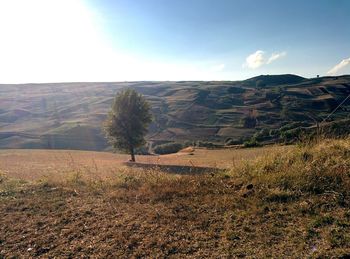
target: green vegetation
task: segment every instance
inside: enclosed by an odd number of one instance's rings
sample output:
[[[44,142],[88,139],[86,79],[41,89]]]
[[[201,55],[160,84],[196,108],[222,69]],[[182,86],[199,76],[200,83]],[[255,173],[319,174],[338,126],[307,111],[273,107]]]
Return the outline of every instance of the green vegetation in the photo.
[[[252,147],[257,147],[261,146],[261,145],[255,137],[252,137],[250,140],[246,141],[244,141],[243,146],[247,148]]]
[[[130,153],[131,157],[131,161],[135,162],[135,148],[143,146],[146,142],[144,138],[147,132],[148,125],[151,121],[150,107],[145,98],[134,90],[130,89],[126,89],[118,93],[115,98],[113,103],[112,108],[104,125],[104,129],[107,137],[114,148],[120,149]]]
[[[154,148],[154,152],[157,154],[168,154],[175,153],[179,151],[184,147],[183,144],[179,143],[167,143],[165,144],[158,145]]]
[[[215,143],[208,141],[197,141],[195,144],[195,146],[200,147],[209,148],[207,149],[218,148],[222,148],[223,146],[223,145],[216,143]]]
[[[105,120],[116,93],[126,87],[133,89],[144,95],[150,105],[154,120],[150,125],[146,139],[156,143],[193,141],[191,142],[204,141],[223,144],[228,137],[235,141],[242,140],[241,144],[263,129],[276,133],[259,140],[262,144],[285,140],[278,131],[287,124],[302,123],[301,128],[312,128],[315,124],[312,114],[319,122],[326,118],[333,107],[341,102],[350,92],[350,76],[326,77],[315,79],[307,79],[292,75],[264,75],[243,81],[175,82],[142,82],[41,84],[31,85],[28,92],[26,85],[1,85],[0,120],[0,148],[33,148],[105,150],[109,147],[99,126]],[[349,100],[326,122],[336,123],[349,118]],[[337,132],[345,131],[348,127],[344,124],[338,124],[343,130],[337,129]],[[286,138],[294,134],[285,133]],[[285,142],[293,142],[293,137]]]

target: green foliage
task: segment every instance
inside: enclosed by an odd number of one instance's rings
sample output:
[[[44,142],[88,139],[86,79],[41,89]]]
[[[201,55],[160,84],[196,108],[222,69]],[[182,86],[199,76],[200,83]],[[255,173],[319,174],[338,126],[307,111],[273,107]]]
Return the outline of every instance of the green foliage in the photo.
[[[148,145],[143,145],[143,146],[135,148],[135,154],[140,155],[149,155],[149,150]]]
[[[270,137],[270,131],[268,129],[264,128],[262,129],[258,132],[255,133],[253,137],[254,138],[256,139],[254,140],[261,141],[262,141],[267,138]]]
[[[134,149],[145,144],[145,140],[144,137],[147,132],[148,126],[152,119],[150,112],[150,107],[145,98],[134,90],[130,89],[126,89],[118,93],[115,98],[113,103],[112,108],[104,125],[104,128],[107,138],[114,148],[130,152],[133,162],[134,160]]]
[[[165,143],[167,144],[162,144],[157,146],[154,148],[154,152],[157,154],[166,154],[175,153],[179,151],[183,148],[183,145],[180,143]]]
[[[300,127],[304,127],[309,126],[309,124],[304,122],[294,122],[286,124],[279,129],[281,132],[293,129]]]
[[[244,147],[248,148],[251,147],[258,147],[262,145],[257,141],[257,139],[253,137],[254,138],[249,139],[251,140],[246,141],[243,143]]]
[[[323,134],[330,137],[335,136],[346,136],[350,134],[350,126],[349,128],[350,123],[350,119],[346,119],[337,121],[324,125],[321,125],[321,130]]]
[[[185,142],[184,140],[183,146],[184,148],[192,146],[195,146],[195,142],[194,141],[186,140]]]
[[[206,141],[197,141],[196,146],[198,147],[213,148],[218,148],[222,147],[222,145],[213,143],[214,142]]]
[[[232,145],[238,145],[243,143],[243,142],[242,138],[236,139],[230,138],[226,138],[225,141],[225,145],[229,146]]]
[[[286,142],[295,141],[301,138],[304,132],[302,128],[300,127],[297,128],[288,130],[280,132],[280,138],[284,140]]]

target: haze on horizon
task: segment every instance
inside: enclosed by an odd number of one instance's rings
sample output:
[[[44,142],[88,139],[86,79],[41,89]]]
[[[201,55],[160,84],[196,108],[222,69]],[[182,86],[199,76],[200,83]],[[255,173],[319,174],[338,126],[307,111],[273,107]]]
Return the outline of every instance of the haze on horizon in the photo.
[[[288,1],[269,0],[265,1],[253,0],[219,0],[214,2],[209,0],[183,0],[173,1],[151,0],[130,1],[124,0],[30,0],[0,0],[0,83],[104,81],[173,80],[238,80],[262,74],[273,74],[292,73],[307,77],[313,77],[317,75],[331,75],[350,74],[350,0]]]

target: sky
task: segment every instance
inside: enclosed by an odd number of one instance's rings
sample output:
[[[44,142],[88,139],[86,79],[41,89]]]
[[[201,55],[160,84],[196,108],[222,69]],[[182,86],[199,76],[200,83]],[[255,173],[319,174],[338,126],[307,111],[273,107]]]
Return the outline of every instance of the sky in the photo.
[[[0,83],[18,83],[110,81],[169,80],[241,80],[263,74],[297,74],[305,77],[350,74],[350,1],[346,0],[201,0],[27,0],[0,0]]]

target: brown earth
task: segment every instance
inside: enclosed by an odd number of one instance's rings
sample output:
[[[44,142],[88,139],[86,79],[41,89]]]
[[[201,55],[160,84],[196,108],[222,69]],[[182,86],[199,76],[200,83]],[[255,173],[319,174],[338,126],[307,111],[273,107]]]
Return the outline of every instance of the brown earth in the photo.
[[[145,257],[160,258],[234,258],[242,257],[253,258],[279,257],[294,258],[341,255],[350,254],[350,246],[342,238],[349,225],[349,209],[342,207],[328,207],[334,203],[332,195],[303,198],[287,202],[265,202],[254,193],[254,189],[228,178],[183,176],[175,182],[164,182],[147,187],[130,184],[117,188],[100,188],[88,186],[80,186],[41,185],[10,194],[2,195],[0,206],[0,256],[7,258],[137,258]],[[331,217],[331,222],[326,221]]]
[[[107,178],[116,174],[119,169],[125,166],[124,162],[129,161],[129,156],[124,154],[116,154],[105,152],[82,151],[66,150],[21,150],[0,150],[0,170],[9,177],[27,180],[37,180],[43,178],[61,178],[70,173],[76,171],[83,171],[91,176],[103,179]],[[243,160],[252,159],[265,154],[270,150],[275,150],[278,152],[282,152],[291,148],[287,146],[275,146],[273,147],[242,149],[218,149],[214,150],[202,149],[196,149],[192,153],[181,152],[174,154],[155,156],[137,156],[137,161],[144,164],[160,165],[165,166],[167,165],[193,167],[204,167],[225,169],[231,167],[235,164]]]
[[[350,215],[349,140],[333,140],[307,146],[295,146],[285,150],[269,148],[260,150],[267,156],[259,156],[258,160],[238,163],[228,172],[191,175],[167,174],[156,169],[120,168],[104,179],[97,177],[87,178],[85,174],[96,175],[96,168],[80,167],[76,161],[70,171],[56,178],[52,172],[46,178],[31,182],[10,178],[0,172],[0,258],[189,258],[347,258],[350,254]],[[32,169],[38,156],[24,152],[28,157],[24,162],[13,156],[12,161],[23,162],[18,168],[25,170],[30,164]],[[38,151],[49,162],[51,152]],[[83,159],[85,152],[76,157]],[[102,158],[96,164],[103,165]],[[255,154],[261,151],[251,149]]]

